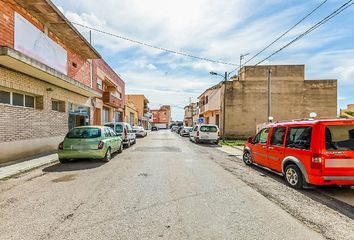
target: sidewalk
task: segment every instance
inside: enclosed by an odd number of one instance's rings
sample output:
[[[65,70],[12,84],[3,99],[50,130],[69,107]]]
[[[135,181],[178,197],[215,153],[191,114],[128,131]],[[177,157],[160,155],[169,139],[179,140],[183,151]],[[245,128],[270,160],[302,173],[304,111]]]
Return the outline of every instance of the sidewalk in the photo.
[[[44,165],[54,163],[58,161],[58,155],[56,154],[53,154],[49,155],[30,160],[22,162],[7,166],[4,167],[0,167],[0,180],[2,180],[10,177],[30,170]]]
[[[237,147],[225,146],[225,145],[220,148],[218,148],[219,150],[229,154],[230,155],[231,155],[238,158],[242,159],[243,153],[243,147]]]

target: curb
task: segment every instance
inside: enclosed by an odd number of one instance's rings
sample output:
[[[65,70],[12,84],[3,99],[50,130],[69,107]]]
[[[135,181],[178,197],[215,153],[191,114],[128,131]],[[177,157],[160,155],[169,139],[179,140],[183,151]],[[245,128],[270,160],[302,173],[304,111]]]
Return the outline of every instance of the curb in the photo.
[[[57,154],[53,154],[48,156],[42,157],[43,158],[49,157],[46,159],[37,163],[34,162],[32,165],[20,167],[21,165],[19,164],[23,164],[30,161],[35,161],[36,159],[31,160],[21,163],[7,166],[7,167],[0,168],[0,181],[4,181],[18,175],[25,173],[43,166],[53,164],[59,162]],[[15,165],[19,165],[18,169]],[[42,158],[37,158],[40,159]]]

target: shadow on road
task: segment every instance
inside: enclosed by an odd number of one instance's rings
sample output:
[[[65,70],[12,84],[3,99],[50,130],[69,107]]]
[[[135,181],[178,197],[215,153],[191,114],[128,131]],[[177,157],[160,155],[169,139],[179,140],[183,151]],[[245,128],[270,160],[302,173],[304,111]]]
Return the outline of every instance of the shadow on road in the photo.
[[[92,160],[82,159],[78,160],[71,161],[67,163],[61,164],[63,163],[58,163],[54,165],[47,167],[42,170],[44,172],[68,172],[72,171],[85,170],[90,169],[97,168],[105,164],[106,163],[100,160]]]
[[[211,148],[221,148],[221,146],[216,144],[210,143],[200,143],[196,144],[202,147]]]

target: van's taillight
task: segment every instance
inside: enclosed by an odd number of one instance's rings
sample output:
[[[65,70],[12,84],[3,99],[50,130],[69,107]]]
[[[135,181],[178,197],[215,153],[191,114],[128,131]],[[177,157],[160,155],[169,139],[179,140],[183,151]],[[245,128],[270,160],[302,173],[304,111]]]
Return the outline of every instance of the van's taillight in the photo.
[[[127,135],[127,129],[125,127],[124,129],[124,139],[128,139],[127,138],[128,133]]]
[[[220,137],[220,132],[218,131],[217,135],[218,133],[218,137]]]
[[[322,166],[322,158],[320,154],[313,154],[311,164],[311,168],[320,169]]]
[[[196,137],[199,137],[200,132],[198,130],[196,135],[198,136]]]
[[[104,145],[104,142],[100,141],[98,145],[98,149],[103,149]]]
[[[61,142],[58,147],[59,150],[63,150],[63,142]]]

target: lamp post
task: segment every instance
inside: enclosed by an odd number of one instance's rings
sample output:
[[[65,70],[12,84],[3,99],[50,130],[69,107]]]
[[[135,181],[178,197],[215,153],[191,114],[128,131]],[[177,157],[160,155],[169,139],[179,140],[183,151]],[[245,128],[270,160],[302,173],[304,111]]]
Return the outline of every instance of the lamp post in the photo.
[[[246,54],[240,54],[240,66],[239,64],[240,68],[241,70],[242,65],[242,61],[244,57],[249,55],[249,53],[244,53]]]
[[[226,102],[226,83],[228,78],[228,74],[226,71],[224,75],[216,73],[217,72],[210,72],[211,75],[216,75],[220,76],[224,78],[223,85],[224,85],[223,102],[223,107],[222,111],[223,115],[222,136],[223,141],[225,141],[225,118]]]

